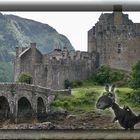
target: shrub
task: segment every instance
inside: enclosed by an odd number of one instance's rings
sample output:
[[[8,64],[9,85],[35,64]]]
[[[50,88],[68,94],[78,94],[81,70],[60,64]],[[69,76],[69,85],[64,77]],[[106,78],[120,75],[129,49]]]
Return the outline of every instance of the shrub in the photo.
[[[52,102],[51,105],[51,106],[58,107],[63,106],[63,102],[59,100],[56,100]]]
[[[110,67],[105,65],[101,65],[98,70],[96,77],[97,84],[98,83],[102,85],[104,85],[106,83],[111,83],[110,79],[110,75],[111,69]]]
[[[64,86],[66,90],[67,89],[70,88],[68,87],[75,88],[83,85],[82,81],[69,81],[67,78],[64,82]]]
[[[120,81],[122,80],[118,81],[117,81],[113,83],[119,87],[122,87],[127,85],[126,81]]]
[[[68,101],[64,101],[63,105],[67,110],[69,107],[70,106]]]
[[[71,87],[74,88],[79,87],[83,85],[82,81],[72,81],[71,83]]]
[[[110,77],[112,78],[110,78],[112,82],[119,81],[121,81],[123,79],[124,75],[124,73],[118,70],[115,70],[111,69]]]
[[[85,96],[89,97],[96,96],[96,92],[91,91],[87,91],[85,94]]]
[[[83,84],[82,81],[77,81],[77,85],[80,86],[84,85]]]
[[[115,92],[118,94],[120,93],[120,90],[118,89],[117,88]]]
[[[133,103],[138,104],[140,104],[140,89],[137,89],[136,91],[135,89],[131,95],[131,98],[129,99],[131,99]],[[130,98],[130,95],[129,96]]]
[[[118,81],[122,81],[123,82],[118,82],[118,84],[122,85],[126,84],[126,81],[124,79],[125,75],[123,74],[125,73],[120,70],[112,69],[110,66],[106,65],[101,65],[98,69],[97,73],[94,77],[94,81],[101,85],[103,85],[109,83],[113,83]]]
[[[71,83],[67,78],[64,82],[64,85],[65,89],[69,89],[67,88],[71,87]]]
[[[130,79],[129,84],[131,88],[136,89],[140,88],[140,60],[138,61],[137,62],[132,68],[131,76]]]
[[[18,82],[30,84],[32,83],[32,77],[30,73],[24,72],[20,74],[18,78]]]

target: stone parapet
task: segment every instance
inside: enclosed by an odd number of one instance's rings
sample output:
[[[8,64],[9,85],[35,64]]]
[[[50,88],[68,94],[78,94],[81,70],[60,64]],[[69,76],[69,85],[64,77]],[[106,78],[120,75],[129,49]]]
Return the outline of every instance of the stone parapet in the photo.
[[[66,90],[68,89],[64,90],[55,90],[48,88],[43,87],[41,86],[37,86],[32,84],[30,85],[31,84],[19,83],[0,83],[0,90],[3,91],[15,91],[17,94],[21,92],[22,91],[28,91],[32,92],[41,93],[45,95],[46,94],[51,94],[49,95],[54,94],[54,95],[59,94],[69,95],[71,94],[71,90]],[[19,90],[20,92],[18,92]]]

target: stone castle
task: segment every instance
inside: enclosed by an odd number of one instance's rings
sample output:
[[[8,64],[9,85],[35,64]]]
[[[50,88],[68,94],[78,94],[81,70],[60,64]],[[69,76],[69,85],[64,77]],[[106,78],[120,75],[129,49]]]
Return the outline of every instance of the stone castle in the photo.
[[[93,28],[88,31],[88,52],[90,52],[94,51],[99,53],[99,64],[107,64],[114,68],[126,70],[130,70],[132,65],[138,60],[140,59],[140,23],[134,23],[129,19],[127,14],[123,14],[121,10],[111,13],[102,13],[98,21]]]
[[[88,30],[88,52],[74,51],[68,51],[67,46],[62,50],[56,48],[53,52],[43,55],[36,47],[36,43],[31,43],[31,46],[27,48],[16,48],[15,71],[15,82],[18,76],[21,72],[27,72],[31,73],[32,77],[32,83],[35,85],[40,85],[44,87],[55,89],[64,89],[64,81],[67,79],[71,81],[76,80],[82,80],[87,78],[94,73],[100,64],[105,64],[109,65],[114,68],[126,70],[130,70],[131,66],[138,60],[140,59],[140,23],[134,23],[129,19],[127,14],[123,14],[121,11],[117,11],[117,12],[101,14],[99,20],[92,29]]]
[[[92,52],[91,53],[87,52],[73,51],[69,51],[66,47],[62,50],[58,49],[56,49],[52,52],[44,55],[36,48],[36,43],[31,43],[31,46],[28,48],[16,48],[15,70],[15,76],[14,78],[16,82],[18,75],[22,72],[29,72],[32,76],[32,84],[41,86],[53,89],[63,89],[64,87],[64,81],[67,79],[71,81],[77,80],[81,80],[85,79],[91,75],[95,70],[98,66],[97,58],[98,56],[96,53]]]

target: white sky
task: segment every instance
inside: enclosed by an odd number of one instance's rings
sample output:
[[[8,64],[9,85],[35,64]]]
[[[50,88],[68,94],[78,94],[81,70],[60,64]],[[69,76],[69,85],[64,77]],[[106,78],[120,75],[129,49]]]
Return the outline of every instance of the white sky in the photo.
[[[65,35],[70,41],[76,50],[86,51],[87,49],[87,31],[92,28],[98,20],[99,16],[100,16],[101,12],[1,12],[4,14],[11,14],[16,15],[29,19],[33,19],[33,20],[48,24],[54,28],[61,34]],[[140,24],[140,12],[126,12],[129,14],[129,18],[134,22],[139,22]]]

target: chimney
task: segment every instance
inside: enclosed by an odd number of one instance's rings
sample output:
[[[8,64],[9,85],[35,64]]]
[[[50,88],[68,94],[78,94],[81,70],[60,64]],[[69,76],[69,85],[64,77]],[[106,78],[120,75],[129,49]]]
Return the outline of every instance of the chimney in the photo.
[[[122,5],[114,5],[113,7],[113,11],[116,12],[122,12]]]
[[[122,24],[123,22],[122,10],[122,6],[120,5],[114,5],[113,9],[114,8],[113,10],[114,14],[114,25],[116,25],[117,26]]]
[[[36,43],[30,43],[31,48],[35,47],[36,49]]]

